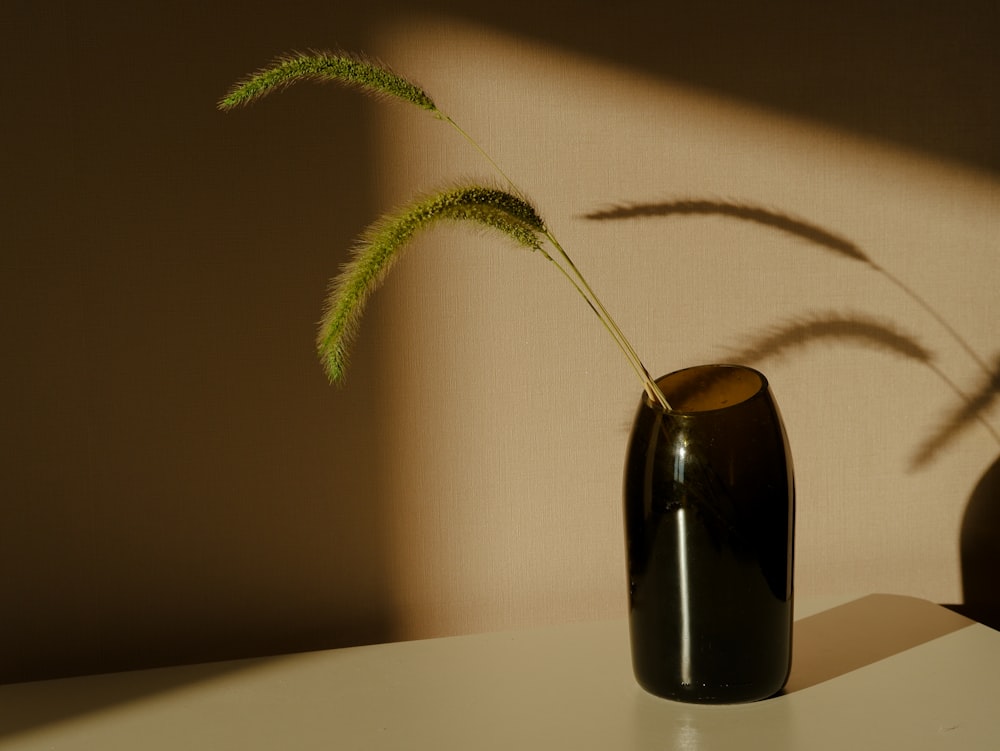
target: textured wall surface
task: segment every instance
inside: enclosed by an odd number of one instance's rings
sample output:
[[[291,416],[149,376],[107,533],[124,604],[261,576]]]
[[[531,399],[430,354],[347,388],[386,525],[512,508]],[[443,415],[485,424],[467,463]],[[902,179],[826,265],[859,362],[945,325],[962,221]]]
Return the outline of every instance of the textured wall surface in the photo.
[[[346,387],[329,388],[313,354],[314,328],[327,284],[365,224],[412,195],[467,177],[492,179],[489,164],[444,124],[399,103],[376,103],[335,87],[301,86],[235,114],[216,113],[214,103],[231,83],[285,50],[335,46],[368,51],[420,82],[532,198],[655,374],[706,361],[745,361],[763,369],[774,387],[792,444],[798,483],[797,590],[800,596],[891,591],[951,603],[981,597],[997,548],[1000,167],[995,8],[989,3],[919,4],[900,15],[881,2],[857,10],[778,4],[765,14],[736,3],[649,3],[468,6],[384,1],[345,11],[333,3],[146,4],[15,3],[3,28],[4,192],[0,271],[0,333],[7,348],[0,379],[5,429],[0,434],[0,681],[617,616],[625,597],[620,492],[625,440],[641,387],[603,329],[573,290],[542,258],[465,227],[438,227],[417,240],[369,307]]]

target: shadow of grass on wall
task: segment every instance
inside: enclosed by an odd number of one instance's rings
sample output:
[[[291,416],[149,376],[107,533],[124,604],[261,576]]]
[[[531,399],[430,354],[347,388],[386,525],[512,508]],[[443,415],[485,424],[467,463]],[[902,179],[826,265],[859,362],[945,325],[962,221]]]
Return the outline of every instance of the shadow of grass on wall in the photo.
[[[872,348],[913,361],[930,369],[956,395],[959,403],[918,447],[911,459],[911,470],[919,469],[930,463],[934,456],[975,422],[979,422],[1000,446],[1000,436],[984,416],[1000,392],[1000,359],[995,371],[987,374],[980,388],[972,395],[965,394],[938,366],[933,355],[912,335],[901,331],[891,323],[856,313],[844,315],[834,310],[794,319],[770,328],[753,338],[748,346],[733,353],[732,358],[736,361],[751,365],[771,357],[783,355],[790,350],[817,343],[849,344]]]
[[[684,216],[719,216],[758,224],[805,240],[814,246],[848,260],[863,263],[892,283],[930,315],[963,350],[981,373],[982,383],[973,395],[966,394],[936,365],[934,355],[911,334],[902,331],[891,323],[860,314],[833,312],[815,313],[778,324],[753,337],[744,349],[733,354],[734,361],[748,364],[817,342],[868,346],[906,358],[930,368],[958,398],[960,403],[917,448],[910,469],[918,469],[928,464],[939,451],[977,420],[1000,446],[1000,436],[984,417],[1000,394],[1000,355],[991,367],[944,318],[907,285],[872,259],[855,243],[814,223],[769,209],[744,203],[701,199],[681,199],[663,202],[618,204],[584,214],[583,218],[595,221],[627,220]]]

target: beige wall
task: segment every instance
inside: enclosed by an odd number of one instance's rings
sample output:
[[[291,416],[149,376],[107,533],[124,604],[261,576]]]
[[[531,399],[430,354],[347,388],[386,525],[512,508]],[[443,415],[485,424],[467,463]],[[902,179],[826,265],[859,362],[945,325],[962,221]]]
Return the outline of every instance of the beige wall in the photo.
[[[358,231],[380,211],[444,181],[490,174],[480,158],[440,122],[396,104],[374,104],[333,88],[301,87],[236,114],[217,115],[212,104],[230,82],[286,49],[341,45],[374,53],[422,83],[531,196],[656,373],[704,361],[744,359],[763,369],[774,386],[792,442],[799,492],[797,590],[800,596],[880,591],[962,602],[961,525],[970,507],[977,517],[975,552],[994,548],[999,417],[983,367],[996,373],[1000,231],[998,102],[990,66],[997,15],[990,9],[936,15],[806,14],[791,3],[772,18],[642,3],[576,10],[571,21],[524,2],[524,15],[439,3],[382,3],[348,13],[329,3],[294,3],[278,16],[248,3],[157,9],[20,3],[4,31],[7,174],[0,284],[5,364],[0,570],[0,680],[616,616],[624,607],[620,487],[625,438],[640,388],[613,344],[567,284],[539,258],[463,228],[435,230],[417,242],[371,306],[346,388],[328,388],[312,353],[313,328],[326,284]],[[699,213],[597,222],[587,212],[630,201],[678,206],[696,200]],[[975,419],[915,463],[963,403],[956,390],[973,400]],[[804,325],[792,346],[760,356],[748,349],[792,325]],[[920,343],[934,358],[921,363],[894,350],[890,332]],[[963,572],[982,580],[995,557]],[[837,250],[810,228],[846,242]]]

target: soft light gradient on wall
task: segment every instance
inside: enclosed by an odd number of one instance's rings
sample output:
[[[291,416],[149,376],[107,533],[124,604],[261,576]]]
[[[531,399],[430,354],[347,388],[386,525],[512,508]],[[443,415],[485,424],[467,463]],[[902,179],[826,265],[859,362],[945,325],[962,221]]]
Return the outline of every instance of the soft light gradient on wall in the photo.
[[[656,373],[703,362],[742,359],[762,368],[774,384],[792,442],[799,492],[797,583],[799,596],[872,591],[900,592],[944,602],[960,602],[959,533],[970,493],[998,453],[996,412],[983,414],[994,432],[976,422],[917,467],[914,458],[961,402],[952,387],[971,395],[983,387],[984,373],[934,317],[892,280],[902,281],[985,358],[994,354],[999,282],[1000,198],[992,176],[828,127],[478,27],[434,17],[406,19],[379,38],[378,52],[432,91],[438,105],[474,134],[536,203]],[[401,378],[380,403],[388,451],[392,570],[407,634],[419,636],[620,614],[623,606],[620,476],[627,427],[641,388],[596,319],[553,268],[502,241],[448,228],[417,243],[379,301],[379,326],[362,333],[381,342],[379,367]],[[389,108],[380,122],[379,176],[389,205],[460,176],[492,174],[487,164],[449,129],[408,109]],[[916,362],[878,342],[848,337],[812,341],[758,360],[741,354],[747,344],[787,325],[844,319],[883,325],[930,350],[933,362]],[[893,277],[801,236],[724,214],[734,204],[762,208],[846,239]],[[718,204],[716,213],[597,222],[582,216],[616,203],[680,202]]]
[[[799,484],[798,595],[880,591],[967,602],[970,570],[986,582],[997,567],[997,390],[930,312],[892,280],[901,281],[995,369],[1000,211],[996,40],[1000,13],[993,2],[895,4],[671,2],[553,3],[378,0],[350,6],[316,0],[83,4],[14,0],[2,25],[4,189],[0,243],[0,400],[0,682],[623,615],[625,574],[620,508],[622,458],[640,384],[575,291],[539,258],[466,228],[439,228],[419,239],[371,305],[345,388],[330,388],[315,358],[312,339],[327,284],[365,224],[417,191],[489,172],[472,148],[427,114],[329,86],[301,86],[226,116],[213,105],[231,83],[285,50],[336,47],[371,52],[421,82],[530,194],[655,372],[737,357],[775,327],[851,315],[889,325],[935,354],[930,367],[881,348],[816,337],[756,362],[772,380],[791,437]],[[975,419],[914,467],[914,456],[962,404],[952,387],[983,398]],[[584,215],[622,203],[668,204],[671,215],[600,221]],[[845,256],[844,246],[862,252],[887,273]]]

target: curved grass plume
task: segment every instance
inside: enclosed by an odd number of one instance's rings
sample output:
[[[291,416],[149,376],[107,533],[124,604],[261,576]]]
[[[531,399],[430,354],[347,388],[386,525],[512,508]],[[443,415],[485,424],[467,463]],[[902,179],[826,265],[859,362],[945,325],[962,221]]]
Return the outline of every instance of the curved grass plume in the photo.
[[[331,81],[353,86],[364,92],[378,97],[397,98],[432,112],[439,112],[432,99],[418,86],[385,66],[362,56],[343,53],[309,52],[291,54],[279,57],[270,65],[245,78],[233,86],[218,103],[219,109],[230,110],[250,103],[270,93],[300,81]]]
[[[352,258],[332,282],[316,345],[330,381],[341,381],[345,375],[350,348],[367,301],[372,293],[379,287],[407,244],[416,233],[441,219],[470,221],[501,232],[529,250],[541,250],[540,234],[546,230],[544,224],[533,207],[522,199],[504,191],[473,186],[452,189],[415,201],[397,213],[385,216],[369,227],[354,249]]]
[[[371,226],[362,238],[352,260],[332,285],[318,339],[319,354],[332,381],[343,380],[349,346],[369,295],[380,284],[404,245],[418,229],[439,218],[468,220],[500,230],[522,245],[541,251],[543,257],[553,263],[581,295],[619,347],[641,382],[649,399],[669,412],[670,406],[629,341],[567,253],[530,204],[521,197],[522,192],[466,131],[440,109],[422,88],[383,65],[354,54],[310,51],[283,56],[234,85],[218,103],[219,110],[229,111],[300,81],[331,81],[354,87],[379,98],[399,99],[424,109],[450,125],[487,160],[512,190],[504,191],[476,186],[442,192],[417,202]],[[553,254],[544,249],[543,240],[554,250]]]

